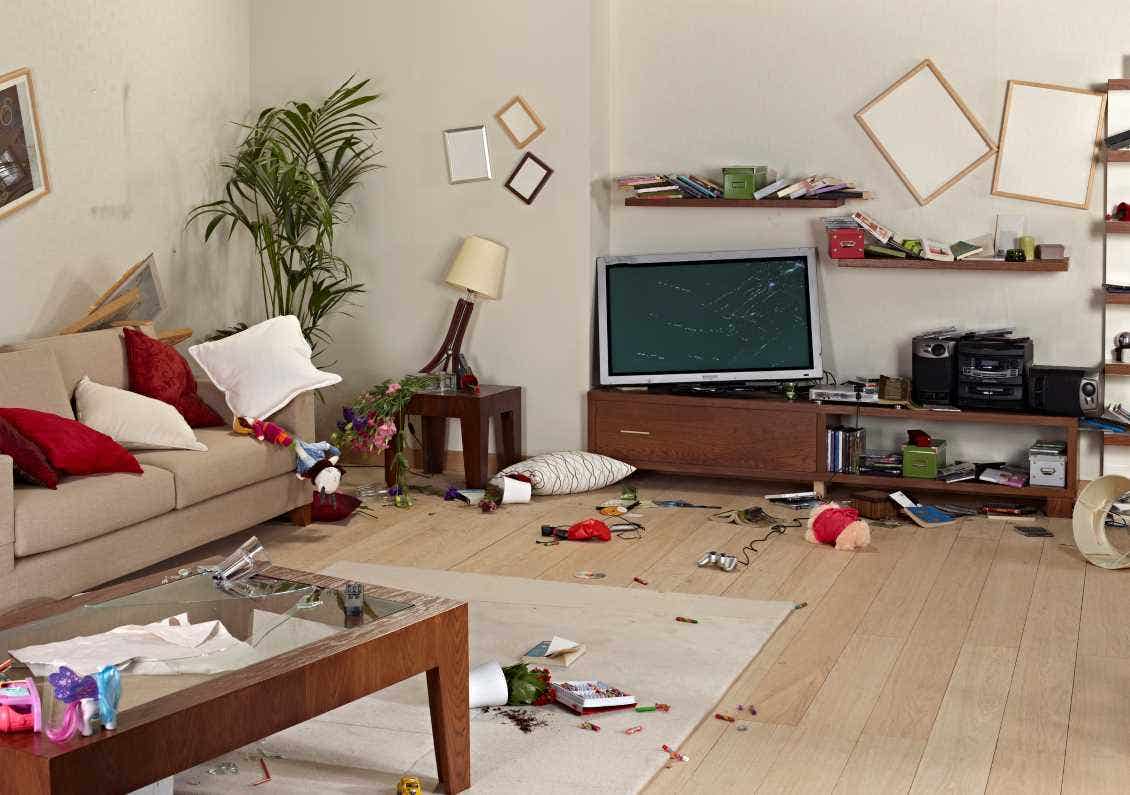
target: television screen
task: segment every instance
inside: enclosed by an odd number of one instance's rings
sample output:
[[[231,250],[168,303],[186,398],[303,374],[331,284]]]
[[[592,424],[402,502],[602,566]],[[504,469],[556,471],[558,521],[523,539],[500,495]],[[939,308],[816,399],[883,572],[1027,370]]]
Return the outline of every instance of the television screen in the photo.
[[[692,255],[665,255],[600,258],[601,382],[606,384],[669,381],[782,379],[816,377],[822,374],[813,273],[815,258],[812,248]]]

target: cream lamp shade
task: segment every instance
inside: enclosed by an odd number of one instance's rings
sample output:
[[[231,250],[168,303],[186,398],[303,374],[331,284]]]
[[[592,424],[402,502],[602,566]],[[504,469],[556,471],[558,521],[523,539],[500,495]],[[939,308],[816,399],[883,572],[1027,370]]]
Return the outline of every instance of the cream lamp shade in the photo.
[[[451,265],[446,277],[446,282],[451,285],[491,299],[498,299],[501,295],[502,286],[508,250],[505,246],[478,236],[468,236],[463,242]]]
[[[1089,562],[1102,568],[1117,569],[1130,567],[1130,553],[1117,549],[1108,539],[1106,529],[1106,519],[1113,503],[1130,491],[1130,479],[1116,475],[1105,475],[1091,482],[1078,496],[1073,511],[1073,533],[1076,546]]]

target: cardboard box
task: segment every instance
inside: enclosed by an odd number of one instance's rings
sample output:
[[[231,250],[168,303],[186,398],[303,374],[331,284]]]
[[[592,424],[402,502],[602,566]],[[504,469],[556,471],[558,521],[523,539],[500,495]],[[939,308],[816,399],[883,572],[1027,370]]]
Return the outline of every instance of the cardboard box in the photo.
[[[939,469],[946,467],[946,441],[941,439],[934,439],[931,447],[920,447],[908,444],[902,446],[903,464],[903,476],[908,478],[931,479],[936,479]]]
[[[830,258],[839,259],[845,258],[852,259],[865,257],[864,245],[865,247],[864,229],[858,228],[854,229],[828,229],[828,250]]]

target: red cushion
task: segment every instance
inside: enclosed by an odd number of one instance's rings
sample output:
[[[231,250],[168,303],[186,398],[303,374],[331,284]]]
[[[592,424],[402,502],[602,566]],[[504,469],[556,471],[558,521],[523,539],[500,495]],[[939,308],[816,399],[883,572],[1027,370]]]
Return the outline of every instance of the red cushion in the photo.
[[[362,501],[353,496],[338,492],[331,495],[324,495],[320,492],[314,492],[312,506],[312,520],[318,522],[331,522],[338,521],[347,517],[359,507]]]
[[[58,482],[58,473],[53,469],[42,451],[28,439],[10,422],[0,416],[0,453],[12,457],[15,476],[22,481],[55,489]]]
[[[131,391],[156,399],[174,406],[192,428],[227,426],[225,420],[198,396],[196,380],[186,360],[173,348],[134,329],[124,328],[124,340],[127,357]]]
[[[43,412],[21,408],[0,408],[0,418],[5,419],[42,451],[52,468],[61,473],[73,475],[118,472],[142,474],[142,468],[134,457],[113,439],[74,420]]]

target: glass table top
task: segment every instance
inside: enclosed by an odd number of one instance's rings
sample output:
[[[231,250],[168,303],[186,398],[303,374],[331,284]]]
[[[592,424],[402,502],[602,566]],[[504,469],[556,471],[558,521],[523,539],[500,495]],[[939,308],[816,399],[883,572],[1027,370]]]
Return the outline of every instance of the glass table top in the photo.
[[[196,569],[183,576],[174,576],[153,587],[94,604],[82,604],[78,596],[75,609],[0,631],[0,661],[11,657],[13,664],[6,674],[10,680],[34,677],[41,695],[45,719],[54,721],[64,708],[55,700],[46,676],[65,664],[84,675],[112,663],[122,671],[122,711],[350,629],[368,625],[413,605],[365,595],[359,611],[348,615],[343,591],[260,575],[221,587],[206,569]]]

